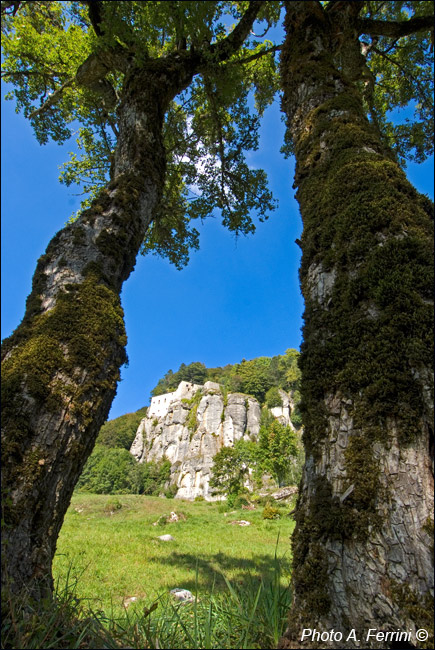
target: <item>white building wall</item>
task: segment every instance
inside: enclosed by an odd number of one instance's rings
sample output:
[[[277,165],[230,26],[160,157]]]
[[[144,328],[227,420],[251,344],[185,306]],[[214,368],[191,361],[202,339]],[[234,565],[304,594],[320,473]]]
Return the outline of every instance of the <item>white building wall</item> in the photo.
[[[203,386],[188,382],[182,381],[177,388],[176,391],[156,396],[151,398],[151,402],[147,412],[147,418],[152,417],[161,417],[165,416],[169,409],[171,403],[176,400],[189,399]]]
[[[147,417],[153,416],[156,417],[161,417],[167,413],[170,404],[174,399],[175,392],[165,394],[154,397],[152,397],[150,405],[147,412]]]

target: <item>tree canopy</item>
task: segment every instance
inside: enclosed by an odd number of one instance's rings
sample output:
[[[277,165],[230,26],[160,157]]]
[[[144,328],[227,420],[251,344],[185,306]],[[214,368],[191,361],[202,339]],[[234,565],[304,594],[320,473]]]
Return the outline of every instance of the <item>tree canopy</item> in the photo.
[[[169,370],[158,382],[151,394],[155,396],[174,391],[181,381],[188,381],[199,384],[203,384],[207,381],[214,381],[221,384],[230,392],[240,392],[251,395],[263,403],[267,396],[269,389],[274,387],[293,392],[298,391],[300,376],[300,371],[298,367],[299,351],[292,349],[287,349],[284,355],[277,355],[273,357],[260,357],[250,360],[243,359],[240,363],[227,365],[222,367],[208,368],[201,362],[193,362],[189,364],[182,363],[176,372]]]
[[[367,115],[378,130],[380,136],[389,150],[393,151],[399,163],[405,166],[407,160],[423,161],[433,153],[433,5],[423,0],[353,2],[354,8],[358,15],[356,22],[357,39],[345,37],[340,20],[346,2],[332,0],[328,2],[312,3],[322,5],[324,10],[323,17],[329,19],[336,29],[335,46],[338,52],[336,64],[338,69],[344,71],[355,83],[363,99]],[[288,131],[283,151],[288,155],[295,152],[291,136]]]
[[[239,20],[248,2],[138,2],[128,1],[56,2],[37,0],[2,4],[3,78],[14,87],[7,95],[32,123],[38,142],[45,143],[50,139],[63,144],[76,132],[76,147],[61,169],[61,183],[80,186],[85,208],[110,178],[119,129],[117,112],[128,60],[149,65],[177,53],[181,57],[197,52],[204,61],[204,69],[172,103],[165,117],[164,131],[167,165],[164,197],[143,242],[142,251],[167,256],[179,269],[189,261],[189,250],[199,247],[199,231],[192,225],[219,209],[223,224],[237,235],[255,232],[254,214],[265,220],[276,206],[263,171],[249,168],[244,152],[258,148],[258,127],[265,108],[273,101],[280,86],[275,61],[281,44],[267,39],[268,28],[278,23],[283,3],[276,1],[257,3],[259,38],[252,33],[227,61],[221,48],[232,20]],[[348,68],[357,77],[368,115],[402,165],[408,160],[422,161],[433,152],[433,84],[432,63],[433,34],[427,1],[358,2],[359,46],[340,47],[340,66]],[[342,9],[342,1],[320,2],[332,22]],[[283,151],[288,154],[294,150],[289,133]]]
[[[89,206],[91,200],[110,179],[119,129],[117,111],[128,61],[150,66],[176,53],[178,57],[201,57],[200,72],[189,87],[172,102],[164,120],[164,135],[167,169],[163,200],[144,241],[142,251],[165,255],[179,268],[187,263],[189,248],[198,248],[198,231],[189,222],[206,218],[218,207],[224,225],[237,235],[255,232],[253,213],[265,220],[275,206],[264,171],[249,168],[244,152],[257,149],[259,120],[266,106],[272,102],[278,86],[274,44],[265,38],[249,37],[236,53],[226,60],[228,30],[234,20],[240,20],[248,2],[107,2],[98,0],[91,2],[16,2],[13,12],[3,11],[3,79],[14,85],[7,97],[16,101],[17,109],[30,119],[38,140],[42,145],[50,139],[63,144],[77,131],[77,146],[63,166],[60,177],[61,183],[80,185],[84,196],[83,207]],[[278,20],[280,3],[249,3],[258,14],[258,21],[270,26]]]

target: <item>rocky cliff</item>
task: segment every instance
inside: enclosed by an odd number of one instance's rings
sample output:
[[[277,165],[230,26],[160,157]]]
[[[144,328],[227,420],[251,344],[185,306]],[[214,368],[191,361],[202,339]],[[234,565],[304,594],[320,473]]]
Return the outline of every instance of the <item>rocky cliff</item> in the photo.
[[[166,456],[171,463],[171,476],[170,483],[179,487],[176,497],[190,499],[200,496],[212,501],[209,484],[214,455],[224,446],[231,446],[242,438],[256,440],[259,432],[261,410],[258,401],[251,396],[239,393],[226,394],[218,383],[208,381],[202,386],[182,381],[175,392],[153,398],[153,409],[149,409],[147,415],[141,422],[130,451],[138,462],[159,460]],[[283,406],[271,408],[272,414],[286,424],[292,426],[290,419],[292,406],[290,395],[280,390]]]

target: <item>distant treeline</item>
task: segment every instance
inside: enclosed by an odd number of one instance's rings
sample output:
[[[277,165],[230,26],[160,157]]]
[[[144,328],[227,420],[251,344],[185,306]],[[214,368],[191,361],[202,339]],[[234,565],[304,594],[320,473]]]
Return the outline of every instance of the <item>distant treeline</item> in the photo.
[[[240,363],[213,368],[207,368],[202,362],[196,361],[187,365],[182,363],[176,372],[169,370],[158,382],[151,394],[155,396],[174,391],[182,380],[203,385],[207,381],[217,382],[225,387],[228,392],[239,392],[251,395],[257,399],[262,404],[267,403],[268,391],[272,388],[281,388],[286,391],[299,391],[300,371],[298,365],[299,352],[294,349],[287,349],[285,354],[272,357],[260,357],[250,360],[243,359]]]
[[[157,495],[163,492],[168,496],[173,496],[174,490],[168,490],[164,487],[170,476],[170,462],[166,460],[139,464],[129,452],[140,422],[146,415],[147,407],[143,407],[137,411],[121,416],[104,424],[100,431],[95,447],[86,464],[77,484],[77,490],[99,494],[138,494]]]

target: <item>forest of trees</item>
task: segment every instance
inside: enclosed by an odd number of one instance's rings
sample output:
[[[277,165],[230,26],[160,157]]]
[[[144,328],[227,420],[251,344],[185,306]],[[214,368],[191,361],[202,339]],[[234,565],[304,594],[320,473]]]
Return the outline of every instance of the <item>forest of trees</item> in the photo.
[[[173,496],[173,490],[167,489],[166,484],[170,476],[170,465],[169,461],[138,463],[129,451],[140,422],[146,416],[147,406],[133,413],[129,413],[109,421],[102,426],[94,448],[86,463],[76,486],[77,490],[100,494],[133,494],[158,495],[163,492],[167,496]]]
[[[269,407],[280,405],[280,399],[276,389],[281,388],[286,391],[299,392],[300,371],[298,365],[299,351],[292,349],[287,349],[284,355],[277,355],[273,357],[260,357],[250,360],[243,359],[239,364],[229,364],[223,367],[207,368],[202,362],[193,362],[187,365],[182,363],[176,372],[169,370],[150,393],[154,396],[173,391],[177,388],[180,381],[187,381],[203,385],[207,381],[213,381],[219,383],[229,392],[240,392],[251,395],[261,403],[267,401]],[[298,401],[298,394],[295,399]]]
[[[219,209],[223,225],[237,235],[255,231],[254,219],[266,219],[275,206],[264,171],[250,168],[245,153],[257,147],[260,117],[279,91],[287,126],[284,150],[296,160],[294,185],[303,223],[300,281],[305,302],[300,387],[306,458],[295,517],[292,612],[280,647],[296,647],[302,628],[356,629],[362,620],[382,630],[431,629],[433,608],[433,544],[428,532],[433,522],[433,204],[410,184],[402,168],[408,159],[420,161],[433,152],[433,2],[421,1],[162,2],[36,2],[2,2],[3,77],[13,85],[11,96],[32,125],[38,142],[65,142],[77,126],[81,157],[75,155],[65,166],[64,182],[83,184],[86,195],[82,211],[52,239],[38,262],[22,322],[2,346],[2,490],[3,522],[2,585],[12,593],[31,593],[37,600],[53,594],[52,561],[59,532],[73,491],[109,411],[125,357],[126,334],[119,295],[140,250],[156,250],[180,267],[187,262],[190,248],[198,247],[198,234],[192,223]],[[263,399],[266,395],[264,368],[246,362],[238,368],[239,386]],[[283,23],[285,35],[277,43],[254,34]],[[433,636],[424,645],[433,648]]]

